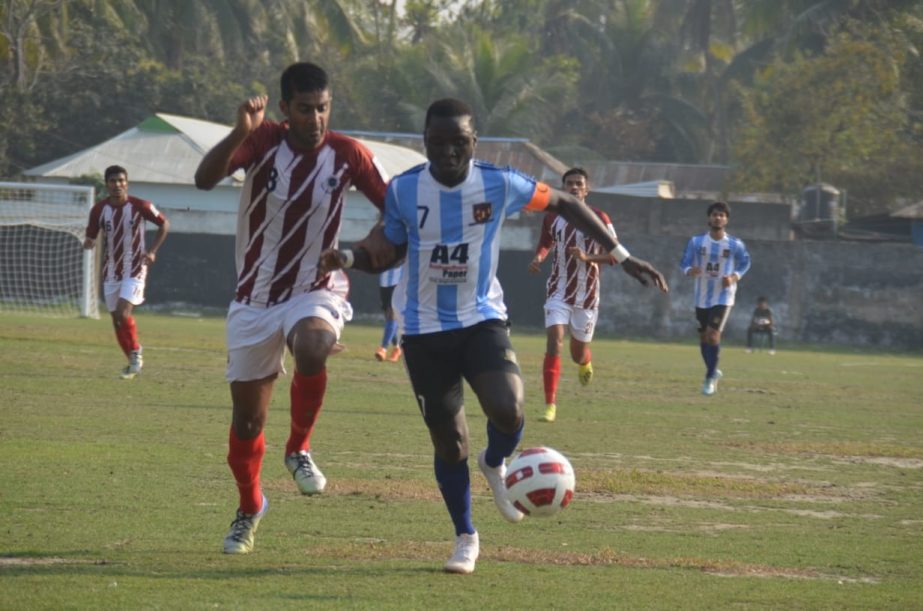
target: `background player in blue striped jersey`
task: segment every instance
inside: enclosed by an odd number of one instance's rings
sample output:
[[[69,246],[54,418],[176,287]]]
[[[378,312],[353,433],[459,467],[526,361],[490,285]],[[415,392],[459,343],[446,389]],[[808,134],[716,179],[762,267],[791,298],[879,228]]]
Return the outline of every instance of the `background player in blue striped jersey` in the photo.
[[[392,297],[395,287],[400,281],[402,268],[398,266],[379,273],[379,285],[382,310],[385,316],[385,320],[382,339],[380,345],[375,352],[375,358],[379,361],[385,361],[396,362],[400,360],[402,354],[402,350],[398,343],[399,337],[399,324],[392,303]]]
[[[718,200],[707,208],[709,232],[692,237],[687,244],[680,265],[684,274],[696,279],[694,291],[695,311],[700,337],[701,352],[706,368],[706,374],[701,392],[709,396],[716,393],[718,380],[723,374],[718,368],[721,334],[735,300],[737,284],[750,267],[750,256],[743,241],[726,233],[726,227],[729,221],[730,211],[728,204]]]
[[[455,550],[443,569],[455,573],[472,573],[479,551],[479,536],[472,522],[468,452],[468,428],[463,407],[463,379],[468,381],[487,417],[487,448],[478,454],[478,464],[491,488],[496,505],[505,519],[517,523],[524,516],[505,498],[505,459],[515,451],[523,432],[523,387],[520,370],[510,341],[502,289],[496,277],[502,226],[505,218],[521,210],[556,211],[603,246],[639,281],[668,290],[663,276],[648,263],[631,257],[589,208],[572,195],[552,188],[511,168],[500,168],[473,159],[477,139],[471,107],[457,99],[442,99],[430,105],[425,119],[424,140],[428,162],[391,179],[386,198],[383,240],[366,239],[366,247],[351,251],[328,250],[321,254],[320,271],[348,267],[375,272],[405,258],[403,276],[392,301],[402,321],[404,357],[410,380],[435,450],[434,474],[456,531]]]

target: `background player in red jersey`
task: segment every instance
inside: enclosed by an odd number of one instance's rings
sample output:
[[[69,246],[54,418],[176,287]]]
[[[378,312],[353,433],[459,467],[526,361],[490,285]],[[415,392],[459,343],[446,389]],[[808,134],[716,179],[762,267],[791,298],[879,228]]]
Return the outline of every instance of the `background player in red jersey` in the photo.
[[[111,316],[117,340],[130,363],[120,372],[123,379],[132,379],[140,373],[143,365],[142,347],[138,339],[136,322],[132,315],[134,306],[143,304],[148,266],[155,262],[157,251],[163,243],[169,230],[169,221],[151,202],[129,195],[127,172],[122,166],[114,165],[106,168],[104,175],[108,197],[96,203],[91,210],[83,248],[92,249],[101,230],[105,233],[106,244],[103,274],[105,302]],[[159,226],[153,244],[146,250],[144,226],[145,220]]]
[[[545,216],[536,253],[529,265],[530,273],[538,273],[542,263],[551,252],[552,267],[546,286],[546,301],[544,307],[547,336],[546,352],[543,364],[543,379],[546,407],[541,419],[551,423],[556,419],[556,395],[560,374],[560,359],[565,331],[569,326],[571,359],[578,365],[578,380],[583,385],[589,384],[593,376],[592,357],[590,347],[598,317],[600,282],[600,263],[615,264],[615,260],[604,247],[557,214],[550,213]],[[568,170],[562,176],[562,188],[584,203],[589,191],[588,173],[583,169],[576,167]],[[613,238],[618,239],[609,218],[601,209],[590,207],[603,223]]]
[[[286,120],[280,124],[265,118],[267,96],[252,97],[239,106],[236,124],[229,135],[205,155],[196,172],[196,186],[207,190],[238,169],[247,170],[239,208],[236,256],[239,283],[227,317],[228,371],[233,408],[228,461],[239,490],[240,506],[223,545],[225,553],[246,553],[252,550],[257,527],[268,506],[259,479],[265,445],[263,431],[275,379],[282,371],[286,345],[295,359],[290,394],[291,427],[283,461],[303,494],[322,492],[327,481],[310,455],[310,438],[324,398],[327,381],[326,362],[353,310],[347,300],[348,281],[342,270],[317,275],[317,261],[322,250],[336,248],[347,191],[353,184],[381,211],[386,187],[384,173],[370,151],[358,141],[328,130],[332,99],[328,76],[322,68],[310,63],[295,63],[282,72],[280,109]]]

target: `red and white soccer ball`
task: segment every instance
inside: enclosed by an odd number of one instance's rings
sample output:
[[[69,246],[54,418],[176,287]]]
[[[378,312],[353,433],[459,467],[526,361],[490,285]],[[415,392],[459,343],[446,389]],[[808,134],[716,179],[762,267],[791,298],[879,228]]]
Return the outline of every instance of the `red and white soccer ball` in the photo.
[[[552,516],[567,506],[572,499],[575,487],[575,477],[573,468],[567,458],[555,450],[547,447],[537,447],[524,450],[509,463],[505,482],[509,499],[517,509],[529,516]]]

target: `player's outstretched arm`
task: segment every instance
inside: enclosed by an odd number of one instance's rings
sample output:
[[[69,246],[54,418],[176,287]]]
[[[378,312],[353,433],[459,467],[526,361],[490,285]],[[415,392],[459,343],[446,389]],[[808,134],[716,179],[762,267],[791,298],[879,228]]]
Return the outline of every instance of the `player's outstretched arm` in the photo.
[[[646,261],[632,257],[628,252],[609,232],[605,225],[591,209],[571,194],[552,189],[549,201],[548,208],[558,212],[568,221],[593,239],[620,262],[624,271],[639,281],[642,285],[647,286],[651,283],[665,293],[669,290],[665,277],[656,268]]]

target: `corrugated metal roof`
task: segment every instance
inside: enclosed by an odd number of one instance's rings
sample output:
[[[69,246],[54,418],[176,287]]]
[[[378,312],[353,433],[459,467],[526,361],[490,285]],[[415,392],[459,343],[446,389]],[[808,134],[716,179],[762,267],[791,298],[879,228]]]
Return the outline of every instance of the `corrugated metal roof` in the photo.
[[[25,171],[27,176],[70,178],[88,174],[101,174],[107,166],[117,164],[126,168],[131,182],[137,182],[193,185],[195,172],[204,154],[231,131],[231,126],[192,118],[160,113],[156,113],[138,125],[100,144]],[[423,155],[412,149],[366,139],[359,139],[373,152],[388,174],[392,176],[427,160]]]
[[[511,166],[525,173],[554,185],[559,184],[561,175],[569,168],[565,164],[550,154],[523,138],[511,138],[479,137],[474,157],[486,161],[498,166]],[[413,149],[425,155],[422,134],[352,130],[344,130],[347,134],[369,140],[390,143]]]
[[[923,201],[917,203],[900,209],[890,214],[891,217],[909,219],[923,219]]]
[[[672,182],[663,180],[657,181],[649,181],[640,183],[617,185],[600,188],[591,189],[591,191],[598,193],[606,193],[626,195],[641,197],[654,197],[667,199],[671,199],[675,198],[675,188]]]
[[[668,181],[673,183],[677,197],[681,197],[688,192],[722,192],[731,169],[727,166],[608,161],[587,161],[574,164],[585,169],[590,176],[591,188],[598,189],[610,186],[643,183],[654,181]]]

